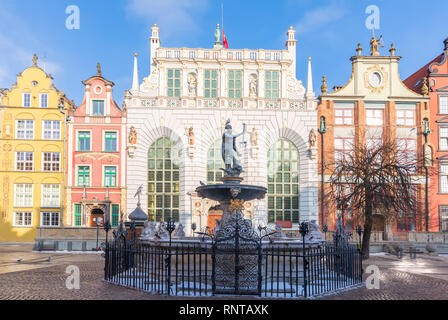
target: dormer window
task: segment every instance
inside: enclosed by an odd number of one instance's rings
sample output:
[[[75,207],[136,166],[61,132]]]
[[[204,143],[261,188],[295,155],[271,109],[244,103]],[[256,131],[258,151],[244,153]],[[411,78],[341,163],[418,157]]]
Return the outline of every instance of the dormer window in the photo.
[[[104,116],[104,100],[92,100],[92,115],[95,116]]]

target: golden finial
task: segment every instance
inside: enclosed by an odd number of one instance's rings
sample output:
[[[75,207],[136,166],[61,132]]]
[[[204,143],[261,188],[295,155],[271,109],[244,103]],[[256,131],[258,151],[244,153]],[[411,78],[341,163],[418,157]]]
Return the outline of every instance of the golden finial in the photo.
[[[327,88],[328,90],[326,82],[326,77],[327,76],[323,75],[322,80],[322,84],[321,89],[322,95],[325,95],[327,92]]]
[[[102,76],[101,66],[99,62],[97,64],[97,76]]]
[[[428,78],[426,77],[424,77],[422,81],[423,81],[422,85],[421,92],[424,96],[427,96],[429,93],[428,82]]]
[[[395,54],[396,48],[395,48],[393,43],[392,42],[391,47],[389,51],[391,54],[391,56],[395,56]]]
[[[360,43],[359,42],[356,50],[358,56],[361,56],[362,50],[363,50]]]
[[[134,53],[134,57],[137,57],[139,55],[136,53]]]
[[[33,58],[32,62],[33,60],[33,66],[36,67],[37,67],[37,62],[38,58],[36,54],[34,52]]]

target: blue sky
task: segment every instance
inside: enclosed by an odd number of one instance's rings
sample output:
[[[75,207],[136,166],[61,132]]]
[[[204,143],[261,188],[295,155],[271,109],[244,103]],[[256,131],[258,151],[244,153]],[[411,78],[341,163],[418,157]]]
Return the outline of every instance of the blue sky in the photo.
[[[0,88],[10,88],[16,79],[16,74],[29,66],[34,52],[40,57],[39,64],[54,76],[54,84],[78,104],[82,103],[83,89],[81,82],[96,73],[96,62],[101,62],[104,76],[115,83],[114,98],[121,105],[125,90],[131,88],[134,52],[139,53],[139,66],[140,80],[149,74],[149,45],[150,27],[155,23],[159,24],[162,47],[196,47],[209,48],[213,46],[215,25],[221,22],[221,3],[224,3],[224,25],[227,39],[231,48],[249,48],[284,49],[287,28],[291,25],[297,30],[297,78],[306,82],[307,57],[312,57],[315,92],[319,94],[322,75],[326,74],[329,88],[346,83],[351,73],[350,57],[354,55],[356,46],[360,41],[365,53],[369,52],[370,31],[365,26],[367,5],[377,5],[380,10],[380,30],[376,31],[377,35],[382,34],[385,44],[382,53],[387,54],[391,43],[395,44],[397,55],[402,56],[399,71],[403,80],[430,60],[442,52],[444,39],[448,37],[448,1],[396,0],[392,1],[374,0],[280,0],[274,1],[256,0],[123,0],[119,1],[97,0],[19,0],[0,0]],[[80,10],[80,30],[68,30],[65,26],[67,15],[65,11],[68,5],[77,5]],[[424,9],[424,3],[431,4],[431,9]]]

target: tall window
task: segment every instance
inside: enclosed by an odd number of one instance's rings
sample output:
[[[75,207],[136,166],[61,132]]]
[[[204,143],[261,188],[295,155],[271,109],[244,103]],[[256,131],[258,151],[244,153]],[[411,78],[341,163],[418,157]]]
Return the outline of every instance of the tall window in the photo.
[[[275,99],[279,98],[279,72],[277,71],[266,71],[265,76],[265,98],[270,99]]]
[[[59,140],[61,136],[61,121],[57,121],[45,120],[43,122],[43,139],[46,140]]]
[[[204,97],[207,98],[217,98],[218,94],[218,70],[212,69],[206,69],[204,72]]]
[[[439,114],[448,114],[448,96],[439,96]]]
[[[114,227],[118,227],[119,223],[119,205],[117,204],[112,204],[111,209],[111,226]]]
[[[229,73],[228,78],[229,76],[228,82],[229,98],[241,98],[242,94],[241,95],[242,87],[242,71],[240,70],[230,70]]]
[[[90,132],[88,131],[82,131],[78,132],[78,151],[90,151]]]
[[[291,221],[294,223],[299,223],[299,205],[298,160],[298,149],[288,140],[282,139],[277,141],[273,147],[268,151],[268,174],[267,178],[268,182],[268,222],[273,223],[280,221]]]
[[[60,153],[54,152],[44,152],[43,155],[43,171],[50,172],[59,172],[60,170]]]
[[[34,120],[17,120],[16,123],[16,139],[25,139],[29,140],[34,138]]]
[[[442,193],[448,193],[448,162],[440,162],[439,167],[439,192]]]
[[[413,208],[406,208],[406,210],[399,209],[398,211],[397,226],[397,230],[400,231],[416,231],[416,209],[415,207]],[[415,189],[413,190],[414,194],[414,198],[415,196]]]
[[[167,78],[167,93],[168,97],[175,97],[179,98],[180,96],[181,88],[180,69],[168,69],[167,72],[168,77]]]
[[[14,212],[14,216],[13,225],[15,227],[31,227],[32,225],[32,212]]]
[[[345,230],[353,230],[353,208],[352,201],[342,201],[339,199],[343,199],[349,195],[352,191],[351,186],[349,185],[335,185],[335,188],[339,188],[335,193],[341,197],[336,199],[336,216],[341,215]]]
[[[45,108],[49,107],[48,106],[48,95],[49,94],[44,93],[40,94],[40,107]]]
[[[439,127],[439,150],[442,151],[447,151],[448,149],[448,127]]]
[[[383,109],[366,109],[366,125],[371,126],[382,126],[383,124]]]
[[[166,137],[162,137],[152,144],[148,153],[148,211],[150,219],[155,219],[155,221],[164,221],[171,217],[174,221],[179,221],[179,178],[180,172],[178,163],[174,162],[175,143]]]
[[[31,98],[31,94],[29,93],[23,93],[23,107],[31,107],[31,101],[30,103]]]
[[[78,186],[82,187],[85,186],[89,186],[90,184],[90,167],[88,166],[79,166],[78,169]]]
[[[117,168],[114,166],[106,166],[104,169],[104,185],[110,187],[116,187],[117,183]]]
[[[350,159],[349,156],[353,154],[353,149],[354,139],[352,138],[335,138],[334,141],[334,152],[335,162],[339,162],[346,158],[346,160]]]
[[[116,152],[117,150],[117,132],[105,132],[105,151],[110,152]]]
[[[42,207],[47,208],[56,208],[60,207],[60,185],[58,184],[43,184],[42,187]]]
[[[397,109],[396,114],[396,124],[399,126],[415,126],[415,110],[411,109]]]
[[[33,207],[33,185],[31,184],[15,184],[14,187],[14,207],[25,208],[29,208]]]
[[[219,138],[210,148],[208,152],[207,163],[207,183],[214,183],[219,182],[223,175],[223,171],[219,169],[224,167],[224,163],[222,159],[221,141]]]
[[[415,164],[415,167],[411,168],[413,169],[410,171],[415,173],[416,169],[417,153],[417,143],[416,139],[397,139],[397,150],[398,148],[397,154],[398,160],[403,163],[401,164],[408,165]]]
[[[81,226],[82,218],[82,205],[80,204],[75,204],[74,207],[74,226]]]
[[[439,232],[448,232],[448,206],[444,205],[446,206],[440,206],[439,209]]]
[[[104,100],[92,100],[92,115],[95,116],[104,116]]]
[[[52,227],[59,226],[59,212],[41,212],[41,226],[46,227]]]
[[[352,125],[353,123],[353,109],[343,108],[335,108],[335,124],[338,125]]]
[[[19,171],[32,171],[33,169],[33,152],[16,152],[16,170]]]

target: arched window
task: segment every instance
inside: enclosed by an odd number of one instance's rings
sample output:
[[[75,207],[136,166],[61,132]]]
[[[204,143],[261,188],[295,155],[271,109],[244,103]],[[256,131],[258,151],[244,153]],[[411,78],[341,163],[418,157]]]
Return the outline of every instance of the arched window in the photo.
[[[268,203],[268,223],[275,223],[278,221],[290,221],[294,223],[299,223],[299,197],[298,193],[299,187],[298,178],[298,150],[288,139],[280,139],[272,146],[268,152],[268,191],[267,195]]]
[[[223,171],[219,169],[224,167],[224,163],[222,159],[222,151],[221,147],[222,143],[221,139],[217,139],[213,144],[208,150],[207,159],[207,183],[216,183],[220,182],[220,179],[223,175]]]
[[[148,153],[148,213],[150,221],[165,221],[170,217],[175,221],[179,221],[179,164],[173,161],[175,149],[175,143],[166,137],[162,137],[152,144]]]

